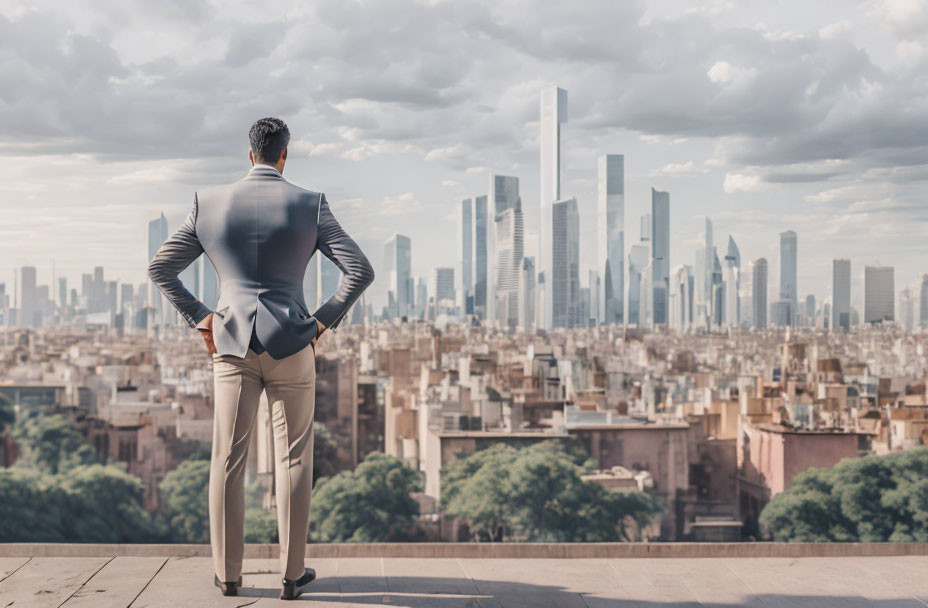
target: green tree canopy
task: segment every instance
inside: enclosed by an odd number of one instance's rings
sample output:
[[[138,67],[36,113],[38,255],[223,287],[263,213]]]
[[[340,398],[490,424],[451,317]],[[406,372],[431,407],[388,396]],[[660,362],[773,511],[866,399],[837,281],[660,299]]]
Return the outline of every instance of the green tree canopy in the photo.
[[[442,470],[442,505],[446,512],[467,519],[474,535],[487,540],[499,541],[509,538],[555,541],[602,541],[633,540],[638,530],[664,510],[660,500],[643,492],[607,489],[598,484],[583,481],[581,475],[590,467],[585,457],[557,440],[519,449],[500,444],[457,460]]]
[[[776,542],[860,541],[865,542],[902,541],[928,542],[928,447],[885,455],[843,460],[832,468],[811,468],[795,477],[790,488],[772,499],[760,514],[760,524]]]
[[[162,501],[162,515],[170,536],[175,542],[190,543],[209,543],[209,527],[208,494],[210,462],[206,460],[190,460],[181,463],[175,470],[168,473],[159,485]]]
[[[17,459],[16,466],[32,467],[51,474],[56,474],[75,466],[91,464],[97,461],[96,453],[92,446],[85,442],[84,438],[67,417],[57,414],[47,415],[38,414],[18,419],[14,431],[14,437],[20,450],[20,455]]]
[[[320,479],[330,477],[336,473],[337,447],[335,439],[325,424],[316,421],[313,426],[314,430],[313,459],[313,482],[314,486]]]
[[[115,543],[150,542],[160,539],[160,531],[142,506],[142,490],[140,482],[118,467],[97,465],[71,467],[66,473],[54,475],[35,469],[16,467],[0,471],[0,542],[82,542]]]
[[[314,538],[326,542],[368,542],[401,540],[408,539],[419,511],[417,503],[409,495],[421,487],[418,473],[406,466],[397,458],[379,453],[372,453],[353,471],[344,471],[332,477],[321,480],[314,490],[312,502],[311,530]]]

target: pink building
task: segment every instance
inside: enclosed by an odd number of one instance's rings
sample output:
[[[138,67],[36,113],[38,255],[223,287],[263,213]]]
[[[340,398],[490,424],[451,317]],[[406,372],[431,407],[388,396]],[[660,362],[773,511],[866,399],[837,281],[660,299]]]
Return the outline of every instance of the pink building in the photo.
[[[739,515],[744,524],[745,533],[756,537],[759,533],[757,519],[763,508],[771,498],[789,488],[795,476],[812,467],[832,467],[842,459],[857,457],[866,446],[868,436],[853,432],[822,430],[800,430],[770,423],[753,423],[743,420],[738,438],[737,451],[738,466],[737,485]]]

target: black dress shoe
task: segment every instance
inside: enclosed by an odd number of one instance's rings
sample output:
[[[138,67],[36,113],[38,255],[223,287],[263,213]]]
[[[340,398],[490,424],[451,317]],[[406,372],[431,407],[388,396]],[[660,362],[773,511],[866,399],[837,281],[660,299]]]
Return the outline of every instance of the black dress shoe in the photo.
[[[295,580],[284,578],[282,582],[282,592],[280,598],[287,600],[297,599],[304,591],[304,587],[313,581],[316,577],[315,569],[310,568],[305,568],[304,575]]]
[[[214,585],[219,588],[224,596],[238,596],[238,591],[242,584],[242,577],[240,576],[236,581],[230,582],[223,582],[219,580],[218,576],[214,574]]]

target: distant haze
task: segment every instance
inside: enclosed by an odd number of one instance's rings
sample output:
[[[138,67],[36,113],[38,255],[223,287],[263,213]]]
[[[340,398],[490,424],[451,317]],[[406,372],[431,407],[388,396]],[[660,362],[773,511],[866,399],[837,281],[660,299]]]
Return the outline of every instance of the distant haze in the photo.
[[[671,193],[671,266],[693,263],[707,214],[712,219],[716,246],[724,253],[730,233],[740,248],[744,266],[761,255],[770,260],[770,285],[778,285],[777,234],[790,228],[798,233],[798,294],[830,295],[832,257],[852,261],[852,303],[860,308],[864,264],[895,265],[897,291],[928,271],[928,211],[924,191],[928,170],[928,3],[915,0],[668,2],[591,1],[577,2],[346,2],[342,0],[271,3],[115,0],[69,2],[0,0],[0,281],[12,285],[14,267],[36,265],[40,284],[52,284],[52,265],[78,289],[81,273],[104,265],[107,280],[145,281],[147,222],[164,211],[172,232],[191,208],[195,189],[238,179],[248,168],[248,126],[263,115],[285,118],[293,135],[285,177],[305,187],[326,192],[335,214],[379,266],[384,241],[395,231],[412,237],[412,274],[423,277],[435,266],[455,266],[455,202],[487,191],[490,171],[519,177],[527,233],[538,232],[538,91],[554,83],[569,92],[569,120],[565,130],[563,195],[576,197],[580,207],[582,283],[595,259],[596,158],[603,153],[625,154],[625,247],[637,242],[639,218],[650,205],[650,186]]]

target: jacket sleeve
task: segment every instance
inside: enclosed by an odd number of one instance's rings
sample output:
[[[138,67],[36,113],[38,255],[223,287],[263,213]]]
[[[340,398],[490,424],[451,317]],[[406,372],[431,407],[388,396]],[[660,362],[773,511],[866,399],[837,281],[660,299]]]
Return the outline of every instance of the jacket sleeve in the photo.
[[[353,239],[345,232],[332,214],[324,194],[320,195],[317,237],[317,248],[338,267],[343,274],[336,293],[312,315],[328,329],[335,329],[345,314],[374,279],[374,271],[367,258]]]
[[[179,312],[192,329],[212,311],[194,296],[183,284],[178,275],[191,264],[204,252],[195,231],[198,206],[196,195],[193,206],[182,226],[164,241],[150,262],[148,268],[148,275],[153,282]]]

